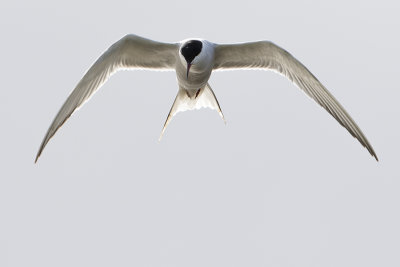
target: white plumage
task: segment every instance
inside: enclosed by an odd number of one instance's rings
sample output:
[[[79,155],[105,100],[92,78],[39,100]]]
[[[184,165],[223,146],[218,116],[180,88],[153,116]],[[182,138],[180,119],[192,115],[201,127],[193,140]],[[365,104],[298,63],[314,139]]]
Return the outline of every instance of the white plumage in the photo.
[[[51,138],[76,109],[86,102],[108,79],[115,72],[122,69],[151,69],[176,71],[179,88],[178,93],[163,128],[161,137],[170,120],[177,112],[207,107],[217,110],[223,119],[224,118],[217,99],[208,82],[212,71],[216,70],[239,69],[263,69],[276,71],[286,77],[324,108],[363,145],[376,160],[378,159],[372,147],[365,136],[357,125],[345,110],[339,103],[308,69],[286,51],[272,43],[267,41],[262,41],[238,44],[228,44],[220,45],[201,39],[188,39],[178,43],[163,43],[150,40],[134,35],[127,35],[110,47],[93,65],[83,77],[67,99],[54,119],[43,140],[36,157],[35,162],[37,161],[46,145]]]

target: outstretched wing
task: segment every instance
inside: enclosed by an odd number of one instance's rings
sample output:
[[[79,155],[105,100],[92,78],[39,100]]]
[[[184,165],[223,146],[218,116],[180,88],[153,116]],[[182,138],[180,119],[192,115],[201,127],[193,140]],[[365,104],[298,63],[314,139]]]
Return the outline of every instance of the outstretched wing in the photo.
[[[290,54],[286,51],[272,43],[267,41],[261,41],[257,42],[228,45],[216,45],[215,52],[215,59],[214,70],[251,68],[268,69],[275,71],[287,77],[308,95],[324,108],[363,145],[376,160],[378,160],[377,156],[369,142],[355,122],[340,104],[309,70]]]
[[[42,142],[36,157],[35,162],[37,161],[47,143],[56,132],[71,115],[78,108],[86,102],[108,79],[112,74],[119,70],[123,69],[140,68],[144,69],[169,70],[174,70],[178,48],[178,44],[170,44],[157,42],[134,35],[127,35],[113,45],[105,52],[101,56],[86,73],[69,96],[54,119]]]

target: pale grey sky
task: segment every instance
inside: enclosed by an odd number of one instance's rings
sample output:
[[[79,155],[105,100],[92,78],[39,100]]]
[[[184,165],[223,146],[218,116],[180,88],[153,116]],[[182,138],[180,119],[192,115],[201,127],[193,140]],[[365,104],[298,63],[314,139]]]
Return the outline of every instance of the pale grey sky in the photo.
[[[0,13],[2,88],[0,92],[1,145],[0,194],[0,266],[231,266],[400,266],[400,230],[399,107],[399,5],[396,1],[258,1],[159,1],[64,1],[38,1],[3,2]],[[215,111],[207,110],[179,113],[170,124],[160,144],[158,137],[178,89],[174,72],[123,71],[113,76],[97,94],[66,123],[49,143],[36,166],[33,162],[39,145],[49,125],[69,93],[91,65],[109,46],[129,32],[159,41],[173,42],[192,37],[200,37],[219,43],[271,40],[287,50],[308,67],[345,107],[369,139],[381,161],[377,163],[361,145],[324,110],[283,77],[271,72],[256,71],[216,72],[209,81],[219,100],[227,121],[226,127]]]

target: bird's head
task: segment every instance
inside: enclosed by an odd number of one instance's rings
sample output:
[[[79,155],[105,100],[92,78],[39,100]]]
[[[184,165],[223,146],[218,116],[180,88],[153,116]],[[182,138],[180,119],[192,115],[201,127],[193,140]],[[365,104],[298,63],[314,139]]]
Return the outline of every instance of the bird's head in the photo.
[[[201,57],[203,49],[203,42],[200,40],[188,40],[184,42],[183,42],[180,48],[179,52],[180,58],[181,56],[182,63],[186,64],[187,68],[187,79],[188,77],[190,68],[194,65],[198,64],[201,60]]]

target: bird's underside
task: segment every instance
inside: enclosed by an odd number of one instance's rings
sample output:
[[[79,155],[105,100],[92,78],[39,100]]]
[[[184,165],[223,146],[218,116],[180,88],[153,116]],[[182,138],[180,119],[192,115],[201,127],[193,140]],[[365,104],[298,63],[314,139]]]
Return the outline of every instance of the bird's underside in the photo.
[[[225,123],[225,119],[221,109],[218,101],[212,89],[208,83],[205,87],[193,92],[188,91],[183,88],[179,88],[179,90],[171,108],[163,127],[159,140],[161,139],[169,123],[173,117],[175,115],[179,112],[197,109],[204,108],[209,108],[218,111],[218,112]]]
[[[38,160],[45,146],[67,119],[97,91],[108,79],[114,73],[122,69],[140,69],[167,70],[176,71],[179,85],[179,90],[163,127],[160,139],[173,116],[178,112],[206,107],[217,110],[223,119],[224,118],[216,96],[207,82],[213,70],[239,69],[262,69],[276,71],[290,80],[326,110],[362,144],[377,161],[378,159],[372,147],[365,136],[355,122],[340,104],[307,68],[286,51],[270,42],[262,41],[238,44],[219,45],[204,40],[196,39],[185,40],[180,43],[163,43],[150,40],[134,35],[127,35],[109,48],[89,69],[69,96],[54,119],[43,140],[36,157],[35,162]]]

